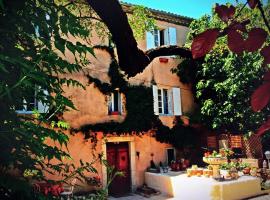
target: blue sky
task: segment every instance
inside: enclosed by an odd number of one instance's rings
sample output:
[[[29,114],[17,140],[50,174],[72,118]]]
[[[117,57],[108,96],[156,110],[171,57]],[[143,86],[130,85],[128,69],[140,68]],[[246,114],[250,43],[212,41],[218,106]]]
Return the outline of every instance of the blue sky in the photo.
[[[167,11],[167,12],[171,12],[177,14],[194,18],[198,18],[203,15],[211,12],[211,8],[215,3],[224,4],[228,2],[235,4],[236,0],[124,0],[124,2],[141,5],[143,5],[150,8]],[[239,0],[239,2],[245,2],[245,0]],[[265,2],[268,0],[262,0]]]

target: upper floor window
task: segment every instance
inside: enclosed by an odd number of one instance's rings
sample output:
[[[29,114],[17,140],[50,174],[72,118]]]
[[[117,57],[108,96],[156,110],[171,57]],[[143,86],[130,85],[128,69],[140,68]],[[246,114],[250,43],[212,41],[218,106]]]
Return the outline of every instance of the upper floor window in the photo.
[[[153,89],[154,109],[154,113],[157,115],[182,115],[181,100],[180,88],[169,88],[171,89],[163,88],[159,88],[155,85],[153,85]]]
[[[147,50],[148,49],[155,48],[159,46],[166,45],[176,45],[177,43],[176,32],[176,28],[172,27],[170,27],[166,29],[154,29],[153,31],[149,32],[146,33]]]
[[[121,92],[120,94],[119,90],[117,90],[113,91],[109,96],[108,109],[110,115],[120,115],[122,112],[122,101]]]
[[[20,105],[16,107],[16,112],[20,114],[32,114],[34,110],[36,110],[40,113],[46,113],[48,111],[49,107],[41,102],[37,100],[36,95],[37,97],[37,88],[34,88],[31,93],[22,99],[21,98],[21,103]],[[43,94],[48,95],[48,92],[46,91],[43,92],[45,93]]]

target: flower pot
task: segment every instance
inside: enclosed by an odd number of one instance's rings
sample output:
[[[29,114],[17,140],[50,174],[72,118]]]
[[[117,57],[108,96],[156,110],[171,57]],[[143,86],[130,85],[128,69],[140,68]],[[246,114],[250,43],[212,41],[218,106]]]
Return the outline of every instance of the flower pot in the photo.
[[[241,171],[245,174],[250,174],[250,168],[245,168]]]
[[[220,175],[226,177],[228,176],[229,172],[229,170],[220,170]]]
[[[118,111],[113,111],[115,112],[111,112],[110,115],[120,115],[120,112]]]
[[[168,63],[168,58],[160,57],[159,60],[161,63]]]
[[[187,117],[182,117],[181,120],[183,121],[183,125],[188,126],[189,126],[189,118]]]

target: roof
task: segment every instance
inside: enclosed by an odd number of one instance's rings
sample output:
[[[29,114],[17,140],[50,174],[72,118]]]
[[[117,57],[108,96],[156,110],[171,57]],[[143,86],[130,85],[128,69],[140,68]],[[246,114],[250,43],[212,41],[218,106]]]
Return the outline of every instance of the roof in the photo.
[[[152,14],[154,19],[164,21],[175,24],[179,25],[188,26],[194,19],[189,17],[183,16],[169,12],[164,11],[160,10],[158,10],[146,7]],[[132,7],[136,5],[132,4],[121,1],[121,3],[123,10],[127,13],[132,13],[133,8]]]

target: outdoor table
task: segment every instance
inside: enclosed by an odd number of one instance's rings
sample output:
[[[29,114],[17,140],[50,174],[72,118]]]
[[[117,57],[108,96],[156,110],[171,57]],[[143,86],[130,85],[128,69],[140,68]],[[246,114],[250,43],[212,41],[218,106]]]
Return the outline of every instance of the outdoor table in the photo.
[[[211,178],[193,176],[189,177],[183,172],[177,172],[161,173],[155,173],[145,172],[145,181],[148,186],[158,190],[170,196],[175,197],[178,199],[189,200],[233,200],[246,198],[257,195],[261,194],[260,179],[255,177],[249,176],[243,176],[236,180],[234,180],[219,182]]]

